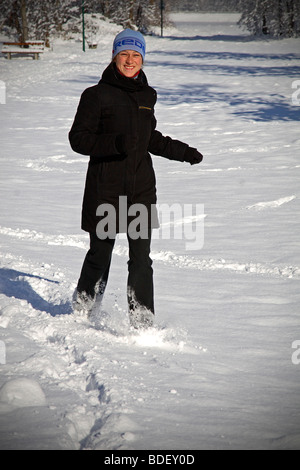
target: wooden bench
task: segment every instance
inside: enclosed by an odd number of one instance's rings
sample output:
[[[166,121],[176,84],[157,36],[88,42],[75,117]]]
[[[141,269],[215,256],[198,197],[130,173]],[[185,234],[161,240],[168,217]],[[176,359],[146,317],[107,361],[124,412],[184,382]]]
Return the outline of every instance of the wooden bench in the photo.
[[[27,41],[25,42],[4,42],[3,44],[2,53],[7,55],[7,57],[10,61],[12,54],[33,54],[33,59],[37,60],[39,58],[39,54],[44,52],[45,45],[44,41]]]

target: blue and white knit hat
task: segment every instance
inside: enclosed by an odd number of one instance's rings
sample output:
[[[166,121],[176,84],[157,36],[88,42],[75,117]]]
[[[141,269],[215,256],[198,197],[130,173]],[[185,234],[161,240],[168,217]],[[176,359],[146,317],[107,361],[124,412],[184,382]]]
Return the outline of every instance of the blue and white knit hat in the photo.
[[[146,45],[145,40],[143,36],[140,32],[129,29],[125,29],[120,33],[116,36],[113,45],[113,52],[112,59],[120,52],[126,50],[133,50],[139,52],[142,56],[144,62],[146,50]]]

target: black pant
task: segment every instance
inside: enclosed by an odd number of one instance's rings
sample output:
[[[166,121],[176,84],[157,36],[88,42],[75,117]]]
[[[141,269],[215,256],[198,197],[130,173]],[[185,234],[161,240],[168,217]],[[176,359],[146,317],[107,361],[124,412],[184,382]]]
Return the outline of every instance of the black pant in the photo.
[[[129,310],[133,311],[140,306],[150,310],[154,315],[154,300],[153,277],[152,261],[150,257],[151,231],[146,239],[139,238],[135,240],[131,238],[127,235],[129,246],[128,277],[128,300]],[[93,299],[98,295],[103,295],[105,290],[108,279],[115,239],[108,239],[102,240],[98,238],[96,234],[90,234],[90,248],[85,258],[77,288],[78,293],[84,292]]]

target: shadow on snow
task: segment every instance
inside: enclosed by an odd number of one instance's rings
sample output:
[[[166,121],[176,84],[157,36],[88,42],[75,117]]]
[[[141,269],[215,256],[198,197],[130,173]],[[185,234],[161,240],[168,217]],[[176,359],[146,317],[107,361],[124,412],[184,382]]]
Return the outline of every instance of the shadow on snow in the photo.
[[[0,271],[0,292],[8,297],[13,297],[22,300],[26,300],[34,309],[45,312],[53,316],[64,314],[70,314],[72,310],[70,302],[58,305],[56,305],[43,299],[32,287],[26,278],[32,278],[45,281],[56,285],[60,282],[38,276],[14,270],[13,269],[1,268]]]
[[[169,69],[181,69],[187,72],[200,71],[214,76],[257,77],[285,77],[295,79],[300,76],[300,66],[292,64],[288,61],[300,59],[299,54],[260,53],[224,52],[213,52],[180,50],[170,51],[155,50],[148,53],[147,65],[154,67],[160,66]],[[300,108],[287,101],[286,97],[271,92],[263,96],[252,93],[254,92],[227,93],[225,89],[217,85],[202,85],[189,83],[188,85],[181,85],[171,88],[156,87],[158,92],[160,102],[174,106],[184,103],[208,103],[217,102],[226,104],[232,107],[232,114],[237,115],[243,118],[258,121],[272,121],[276,120],[287,121],[300,121]],[[236,36],[217,36],[209,37],[196,36],[190,38],[170,37],[169,40],[204,40],[237,40]],[[174,56],[174,60],[163,60],[168,56]],[[221,61],[212,63],[204,62],[209,60]],[[262,61],[262,65],[257,65],[254,61]],[[282,65],[274,62],[274,61],[283,61]],[[229,60],[235,61],[235,63],[225,63]],[[240,40],[246,40],[241,35]],[[194,59],[192,62],[184,59]],[[151,61],[152,57],[157,59]]]
[[[273,93],[264,96],[253,93],[226,93],[223,88],[217,85],[207,85],[189,84],[188,86],[182,85],[172,88],[164,89],[166,88],[156,87],[158,94],[158,101],[163,104],[171,106],[175,106],[183,104],[204,104],[207,106],[200,112],[205,112],[210,110],[207,104],[213,104],[217,102],[232,107],[232,114],[239,116],[246,119],[263,122],[279,120],[280,121],[300,121],[300,107],[288,103],[285,97],[281,95]]]

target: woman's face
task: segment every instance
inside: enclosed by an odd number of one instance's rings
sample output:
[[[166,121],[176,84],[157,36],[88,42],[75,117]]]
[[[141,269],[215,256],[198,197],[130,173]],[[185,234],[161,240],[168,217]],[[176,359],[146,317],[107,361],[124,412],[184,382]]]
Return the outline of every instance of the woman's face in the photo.
[[[121,51],[117,56],[115,60],[117,67],[122,74],[129,78],[134,77],[140,70],[143,64],[143,60],[141,54],[135,51],[130,50]]]

